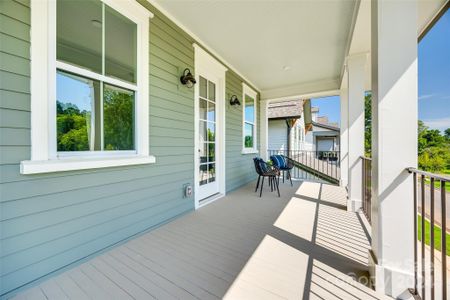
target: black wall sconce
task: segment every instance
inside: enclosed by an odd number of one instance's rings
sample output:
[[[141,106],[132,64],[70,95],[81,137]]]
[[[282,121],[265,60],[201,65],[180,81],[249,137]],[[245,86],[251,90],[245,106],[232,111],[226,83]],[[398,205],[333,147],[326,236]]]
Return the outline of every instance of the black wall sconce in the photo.
[[[180,77],[180,81],[184,86],[185,84],[188,88],[192,88],[196,83],[196,81],[189,68],[186,68],[183,73],[184,74]]]
[[[230,105],[234,106],[235,105],[240,105],[240,101],[238,99],[236,95],[232,95],[230,99]]]

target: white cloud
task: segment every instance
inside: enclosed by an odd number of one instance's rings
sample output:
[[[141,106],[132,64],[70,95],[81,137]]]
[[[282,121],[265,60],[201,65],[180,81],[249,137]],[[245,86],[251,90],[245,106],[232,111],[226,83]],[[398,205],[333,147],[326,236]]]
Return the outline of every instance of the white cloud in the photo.
[[[443,118],[431,119],[423,120],[426,126],[430,127],[432,129],[438,129],[442,131],[448,128],[450,128],[450,117],[447,117]]]
[[[420,100],[423,100],[431,98],[437,95],[435,94],[423,94],[425,95],[421,95],[417,98]]]

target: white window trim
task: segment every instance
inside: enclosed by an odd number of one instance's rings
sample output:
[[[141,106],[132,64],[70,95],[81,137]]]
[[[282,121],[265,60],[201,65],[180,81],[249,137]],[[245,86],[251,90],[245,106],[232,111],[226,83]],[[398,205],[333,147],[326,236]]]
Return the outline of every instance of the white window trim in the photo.
[[[244,154],[254,154],[259,153],[258,149],[257,148],[257,92],[244,83],[242,83],[243,89],[242,100],[243,106],[242,113],[242,149],[241,153]],[[254,137],[253,142],[253,147],[249,148],[245,148],[245,122],[246,124],[245,117],[245,98],[246,94],[254,99],[254,116],[253,137]]]
[[[137,65],[141,68],[138,73],[136,85],[130,84],[117,80],[120,86],[127,86],[131,89],[136,91],[135,130],[135,151],[127,151],[91,153],[75,154],[70,156],[58,154],[56,150],[56,70],[58,66],[65,70],[76,69],[78,74],[83,74],[95,79],[99,74],[90,74],[88,70],[56,61],[56,1],[31,0],[31,139],[31,160],[21,161],[21,174],[32,174],[97,168],[154,163],[156,158],[149,153],[149,94],[148,90],[149,46],[149,19],[153,17],[152,13],[135,1],[109,0],[100,0],[137,24],[138,37],[137,46]],[[113,84],[114,79],[106,79],[105,82]]]

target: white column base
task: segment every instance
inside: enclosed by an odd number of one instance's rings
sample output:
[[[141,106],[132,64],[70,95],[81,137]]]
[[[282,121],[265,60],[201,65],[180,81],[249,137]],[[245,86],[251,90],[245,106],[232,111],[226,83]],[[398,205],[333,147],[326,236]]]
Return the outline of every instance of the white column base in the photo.
[[[372,255],[372,251],[369,251],[369,271],[372,284],[377,292],[390,296],[396,299],[415,299],[413,295],[409,289],[414,287],[414,274],[403,270],[390,267],[383,266],[376,263],[374,256]]]
[[[347,202],[347,211],[352,212],[358,212],[362,207],[362,201],[358,199],[348,199]]]

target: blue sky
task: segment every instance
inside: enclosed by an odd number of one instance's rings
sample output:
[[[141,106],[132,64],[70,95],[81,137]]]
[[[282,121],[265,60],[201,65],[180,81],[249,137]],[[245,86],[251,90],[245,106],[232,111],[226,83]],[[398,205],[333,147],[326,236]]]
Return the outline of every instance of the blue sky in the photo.
[[[450,10],[448,10],[422,40],[419,44],[418,50],[419,84],[419,119],[424,121],[427,126],[434,129],[444,130],[450,127]]]
[[[426,125],[433,129],[445,130],[446,128],[450,128],[450,10],[448,10],[421,41],[418,47],[418,90],[419,100],[418,104],[419,114],[419,119],[424,121]],[[340,122],[339,96],[334,97],[318,98],[312,100],[312,106],[319,106],[319,115],[329,116],[330,122]]]
[[[340,101],[339,96],[330,96],[332,97],[327,97],[312,99],[310,104],[314,107],[319,107],[319,116],[326,116],[329,118],[329,122],[334,123],[332,122],[340,123]]]

